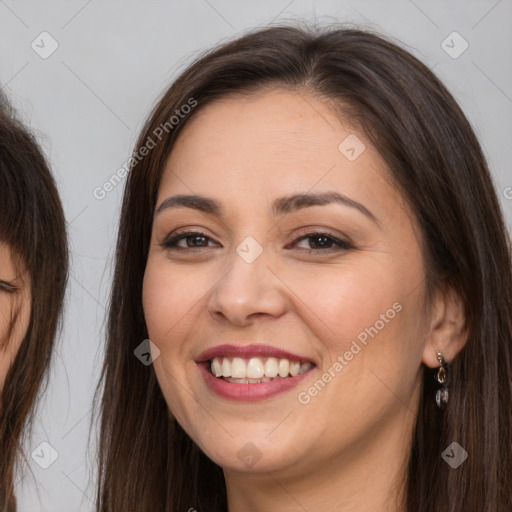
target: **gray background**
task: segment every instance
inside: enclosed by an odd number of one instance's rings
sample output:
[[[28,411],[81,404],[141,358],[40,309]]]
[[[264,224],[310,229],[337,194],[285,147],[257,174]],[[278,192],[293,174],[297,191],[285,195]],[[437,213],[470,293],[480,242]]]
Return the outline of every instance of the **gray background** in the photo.
[[[53,168],[64,203],[72,252],[72,264],[63,332],[53,363],[49,387],[40,402],[34,431],[25,448],[29,466],[16,482],[20,511],[88,511],[94,509],[94,436],[89,444],[92,396],[102,356],[103,330],[123,182],[99,201],[92,194],[127,161],[142,122],[159,94],[199,51],[251,28],[273,21],[306,20],[327,23],[338,21],[361,24],[398,39],[436,72],[456,97],[478,133],[492,168],[508,224],[512,226],[512,43],[512,4],[511,0],[471,1],[339,1],[273,0],[246,1],[222,0],[158,1],[30,1],[0,0],[0,87],[10,95],[23,120],[35,129]],[[455,30],[470,46],[457,58],[450,57],[440,45]],[[31,455],[34,449],[43,461],[50,456],[49,447],[40,443],[48,442],[59,456],[46,470]],[[45,59],[40,54],[51,49],[52,37],[59,47]],[[460,50],[463,43],[455,38],[452,53]]]

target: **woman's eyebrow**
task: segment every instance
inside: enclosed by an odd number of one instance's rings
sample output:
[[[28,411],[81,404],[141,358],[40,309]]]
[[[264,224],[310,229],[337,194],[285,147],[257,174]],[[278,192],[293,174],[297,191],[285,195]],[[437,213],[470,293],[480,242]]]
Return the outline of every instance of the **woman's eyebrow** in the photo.
[[[364,205],[338,192],[327,192],[323,193],[303,193],[295,194],[278,198],[272,202],[272,211],[274,216],[284,215],[304,208],[335,203],[354,208],[362,213],[375,223],[380,226],[379,222],[375,215]],[[167,209],[172,208],[190,208],[219,217],[223,217],[224,213],[224,209],[221,203],[215,199],[199,195],[181,195],[168,196],[158,207],[155,213],[158,214]]]

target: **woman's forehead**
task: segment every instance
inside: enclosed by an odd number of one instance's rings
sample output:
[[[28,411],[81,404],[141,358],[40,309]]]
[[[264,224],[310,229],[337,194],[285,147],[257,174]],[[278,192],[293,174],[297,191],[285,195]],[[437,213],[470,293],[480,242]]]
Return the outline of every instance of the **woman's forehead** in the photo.
[[[286,91],[270,91],[250,97],[230,97],[208,105],[187,123],[177,140],[165,166],[159,193],[159,202],[169,195],[194,193],[233,200],[258,197],[266,202],[290,193],[321,192],[337,192],[362,202],[379,203],[396,203],[396,191],[389,182],[386,164],[365,135],[344,124],[329,104],[316,96]]]

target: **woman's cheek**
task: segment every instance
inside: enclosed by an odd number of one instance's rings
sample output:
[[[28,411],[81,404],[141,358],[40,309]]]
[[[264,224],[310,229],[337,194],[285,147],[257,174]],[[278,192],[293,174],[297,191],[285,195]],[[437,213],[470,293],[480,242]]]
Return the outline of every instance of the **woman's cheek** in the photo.
[[[334,272],[332,270],[324,276],[301,284],[298,295],[305,298],[303,303],[317,315],[316,323],[322,322],[327,332],[340,341],[351,340],[364,328],[374,324],[393,304],[399,294],[394,285],[388,282],[385,286],[378,286],[379,278],[367,268],[364,272],[357,273],[346,271]]]
[[[172,281],[165,271],[154,264],[148,263],[145,274],[143,284],[143,308],[149,335],[153,342],[157,343],[161,342],[166,332],[172,325],[174,316],[180,312],[175,309],[180,305],[177,295],[176,285]]]
[[[202,291],[200,286],[194,286],[195,278],[184,269],[171,269],[169,264],[148,261],[143,283],[143,309],[150,339],[156,343],[164,343],[170,338],[180,336],[180,332],[186,326],[188,317],[194,314],[194,308],[200,300]]]

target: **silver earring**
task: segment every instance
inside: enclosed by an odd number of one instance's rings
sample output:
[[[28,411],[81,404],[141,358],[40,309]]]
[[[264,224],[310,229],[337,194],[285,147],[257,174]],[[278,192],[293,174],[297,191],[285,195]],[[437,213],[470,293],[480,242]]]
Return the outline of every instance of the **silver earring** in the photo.
[[[445,360],[443,354],[439,351],[437,351],[437,358],[440,364],[440,366],[435,373],[435,379],[439,386],[436,392],[435,398],[437,407],[441,410],[444,410],[448,402],[449,396],[449,392],[448,388],[450,373],[450,365]]]

